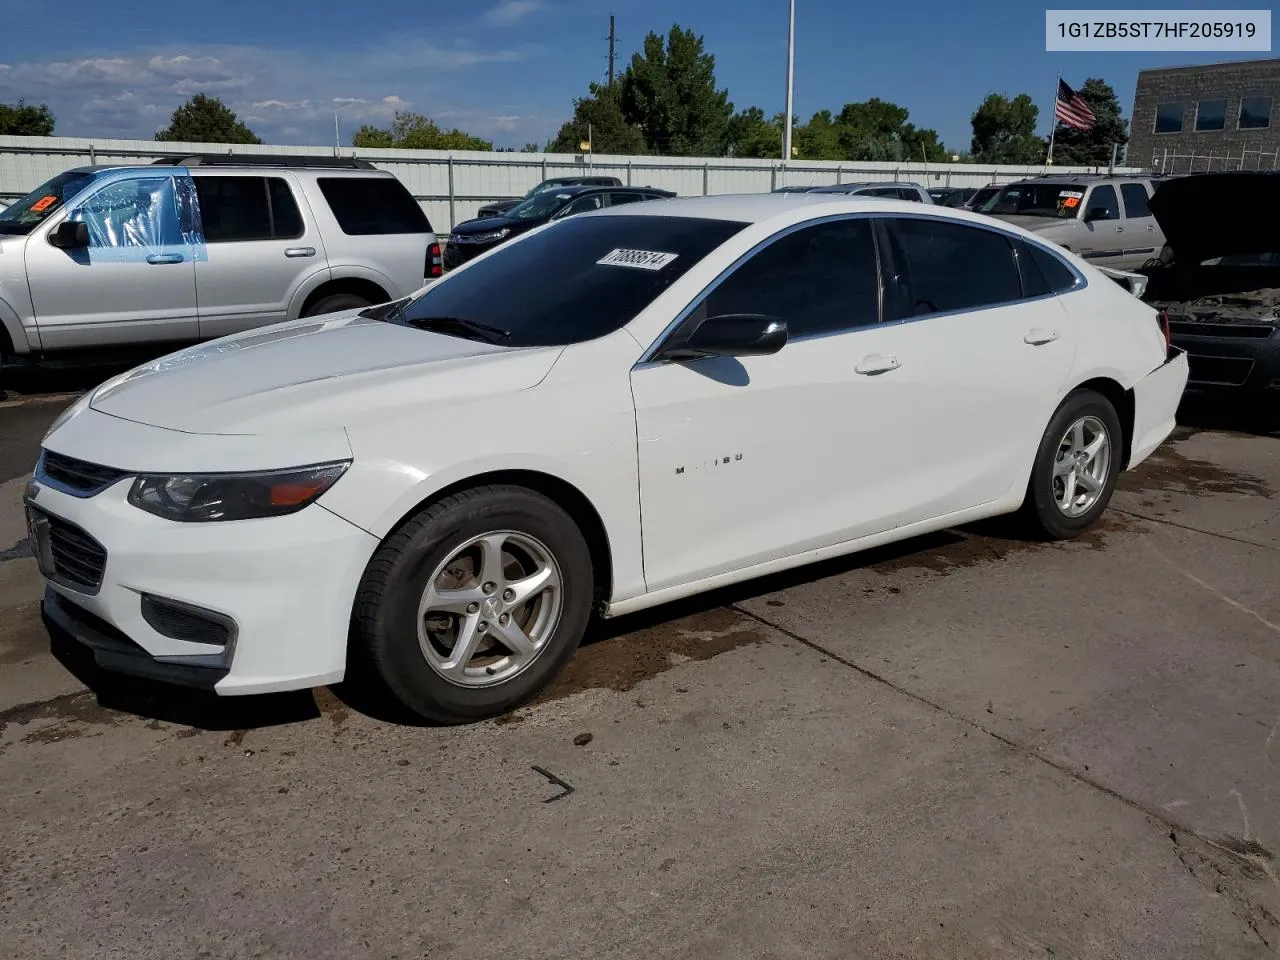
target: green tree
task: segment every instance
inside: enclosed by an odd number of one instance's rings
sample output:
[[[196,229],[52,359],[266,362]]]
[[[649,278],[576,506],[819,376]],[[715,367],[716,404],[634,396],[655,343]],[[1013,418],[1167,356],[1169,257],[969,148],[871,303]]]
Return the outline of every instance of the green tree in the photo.
[[[760,107],[751,107],[734,115],[729,122],[726,134],[726,152],[728,156],[744,158],[777,158],[781,156],[783,134],[782,129],[782,114],[769,121]]]
[[[1094,124],[1087,132],[1059,125],[1055,134],[1053,160],[1055,164],[1102,166],[1110,163],[1113,144],[1125,145],[1128,141],[1128,123],[1122,118],[1120,104],[1113,88],[1101,78],[1087,78],[1078,92],[1097,117]]]
[[[1046,147],[1045,140],[1035,134],[1039,110],[1027,94],[1022,93],[1011,99],[1002,94],[993,93],[988,95],[971,117],[972,131],[971,153],[975,162],[1009,164],[1031,164],[1044,162]]]
[[[541,148],[535,143],[526,143],[519,152],[526,153],[537,153],[541,152]]]
[[[157,132],[154,138],[158,141],[171,141],[207,143],[258,144],[264,142],[248,128],[220,99],[198,93],[172,113],[169,126]]]
[[[379,128],[369,125],[362,126],[353,136],[352,143],[355,147],[375,149],[400,149],[493,151],[493,142],[465,133],[457,128],[445,132],[433,121],[419,114],[397,112],[389,128]]]
[[[838,121],[829,110],[822,110],[815,113],[806,124],[793,126],[793,151],[796,157],[803,159],[822,160],[848,160],[840,138],[841,128]]]
[[[618,83],[620,104],[625,121],[640,128],[650,153],[677,156],[714,156],[722,154],[727,142],[729,124],[734,112],[726,90],[716,88],[714,56],[705,52],[702,37],[673,24],[664,43],[660,35],[650,32],[645,39],[642,53],[636,53]]]
[[[20,99],[13,105],[0,103],[0,135],[29,136],[51,136],[54,129],[55,117],[46,105],[30,106]]]
[[[645,138],[639,129],[627,121],[620,106],[616,85],[612,88],[605,84],[592,83],[589,88],[589,96],[575,100],[573,117],[562,125],[555,138],[548,143],[547,152],[579,154],[581,143],[591,139],[592,152],[598,154],[630,155],[647,153]]]

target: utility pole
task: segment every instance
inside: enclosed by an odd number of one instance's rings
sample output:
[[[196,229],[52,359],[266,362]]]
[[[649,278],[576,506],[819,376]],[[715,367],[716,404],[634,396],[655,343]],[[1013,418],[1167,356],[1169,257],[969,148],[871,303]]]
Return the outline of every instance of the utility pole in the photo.
[[[608,84],[611,89],[613,85],[615,74],[615,16],[610,14],[609,48],[608,61]]]
[[[793,100],[794,43],[795,5],[795,0],[790,0],[787,59],[786,110],[784,131],[783,160],[784,164],[790,161],[792,154],[792,124]]]

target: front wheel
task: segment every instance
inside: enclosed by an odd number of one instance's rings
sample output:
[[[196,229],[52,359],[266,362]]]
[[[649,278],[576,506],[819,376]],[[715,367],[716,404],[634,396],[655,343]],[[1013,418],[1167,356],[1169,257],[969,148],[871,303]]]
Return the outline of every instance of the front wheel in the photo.
[[[1079,390],[1066,398],[1056,412],[1042,438],[1034,464],[1024,505],[1024,514],[1037,530],[1052,539],[1070,539],[1084,532],[1096,522],[1109,503],[1122,465],[1122,429],[1115,408],[1107,398],[1093,390]]]
[[[512,486],[485,486],[453,494],[422,510],[388,538],[372,558],[360,588],[353,616],[353,640],[383,685],[404,707],[433,722],[458,723],[482,720],[505,713],[537,694],[556,677],[575,651],[590,619],[594,590],[589,546],[572,518],[555,503],[531,490]]]

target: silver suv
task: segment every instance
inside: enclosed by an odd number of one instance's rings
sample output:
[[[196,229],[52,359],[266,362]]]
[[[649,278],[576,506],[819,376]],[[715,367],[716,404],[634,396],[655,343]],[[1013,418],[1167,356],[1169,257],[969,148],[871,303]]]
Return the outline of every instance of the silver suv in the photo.
[[[1138,267],[1157,255],[1164,243],[1163,234],[1150,211],[1148,203],[1159,178],[1132,176],[1059,176],[1047,175],[1008,184],[976,211],[1026,228],[1098,265],[1115,268]]]
[[[223,155],[168,159],[144,166],[91,166],[64,171],[0,213],[0,364],[18,365],[128,348],[162,352],[164,347],[215,338],[271,323],[390,301],[414,292],[443,271],[440,249],[426,215],[397,178],[359,159]]]

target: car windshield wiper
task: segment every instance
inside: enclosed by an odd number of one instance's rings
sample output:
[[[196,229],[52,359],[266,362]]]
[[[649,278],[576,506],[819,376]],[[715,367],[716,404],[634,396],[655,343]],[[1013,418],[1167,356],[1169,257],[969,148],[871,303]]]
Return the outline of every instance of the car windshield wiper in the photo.
[[[501,344],[511,337],[511,332],[491,325],[452,316],[429,316],[421,317],[405,318],[404,323],[429,331],[468,337],[492,344]]]

